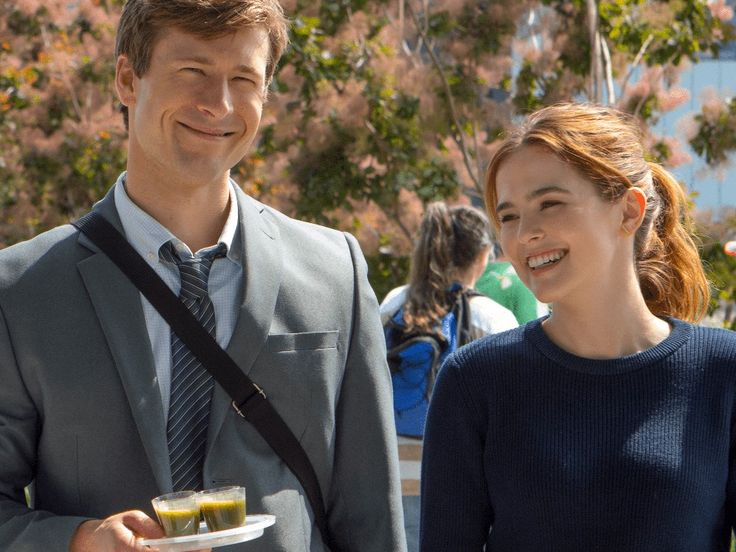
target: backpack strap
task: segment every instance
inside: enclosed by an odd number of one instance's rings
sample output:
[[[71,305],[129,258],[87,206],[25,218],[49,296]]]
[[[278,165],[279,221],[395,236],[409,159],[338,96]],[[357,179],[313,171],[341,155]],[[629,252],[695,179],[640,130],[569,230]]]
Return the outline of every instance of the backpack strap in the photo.
[[[464,288],[459,292],[453,309],[455,309],[457,324],[457,347],[467,344],[474,340],[471,329],[472,325],[472,315],[470,301],[473,297],[484,295],[471,288]]]
[[[387,357],[390,369],[392,373],[398,372],[397,365],[401,353],[408,348],[418,343],[424,343],[430,346],[433,352],[433,361],[431,369],[431,373],[436,374],[438,367],[440,357],[445,347],[437,338],[429,334],[415,334],[415,335],[402,338],[399,342],[391,346],[387,351]]]

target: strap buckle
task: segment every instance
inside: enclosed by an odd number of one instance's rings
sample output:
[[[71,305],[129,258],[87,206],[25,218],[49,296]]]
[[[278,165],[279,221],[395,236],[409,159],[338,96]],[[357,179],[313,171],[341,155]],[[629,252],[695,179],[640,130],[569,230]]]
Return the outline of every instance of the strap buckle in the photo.
[[[256,390],[256,391],[251,394],[239,407],[234,400],[230,402],[232,406],[239,416],[245,419],[244,409],[247,404],[253,398],[257,395],[261,395],[264,400],[268,398],[267,397],[263,389],[255,383],[253,381],[252,384]]]

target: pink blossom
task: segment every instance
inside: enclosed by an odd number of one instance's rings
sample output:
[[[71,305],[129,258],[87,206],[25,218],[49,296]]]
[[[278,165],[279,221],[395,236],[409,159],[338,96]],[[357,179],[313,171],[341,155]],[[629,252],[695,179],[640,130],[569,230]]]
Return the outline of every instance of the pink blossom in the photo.
[[[659,91],[657,95],[658,104],[660,109],[665,112],[673,110],[686,102],[690,99],[690,91],[681,87],[673,87],[672,89]]]
[[[711,12],[714,17],[723,21],[729,21],[733,18],[734,14],[733,8],[725,4],[725,0],[714,0],[709,2],[708,6]]]
[[[297,2],[295,1],[297,0],[281,0],[281,4],[284,10],[287,14],[293,13],[295,11]]]
[[[714,87],[709,86],[704,88],[701,93],[702,113],[706,120],[713,121],[717,119],[726,108],[725,103],[721,97],[720,98]]]
[[[540,48],[536,47],[529,39],[522,40],[518,39],[514,39],[512,49],[520,55],[526,61],[533,63],[539,61],[542,56],[542,52]]]
[[[445,0],[438,4],[438,8],[448,12],[451,16],[455,17],[461,14],[463,9],[467,3],[465,0]]]
[[[15,0],[15,8],[19,11],[23,13],[28,15],[32,15],[36,13],[38,9],[47,3],[42,0]]]
[[[696,122],[694,114],[689,114],[679,119],[676,125],[679,132],[684,136],[686,140],[691,141],[698,133],[700,128],[698,123]]]
[[[670,154],[669,158],[667,160],[667,166],[673,168],[691,162],[692,158],[682,147],[682,143],[676,137],[664,137],[662,140],[669,150]]]
[[[649,82],[645,80],[639,80],[639,81],[629,86],[627,92],[628,96],[633,97],[645,97],[649,95],[651,90],[651,86]]]
[[[80,2],[79,13],[82,16],[94,27],[102,25],[116,25],[118,17],[117,11],[114,18],[111,17],[100,4],[100,2],[94,2],[91,0],[84,0]]]
[[[675,150],[677,151],[672,151],[668,160],[668,165],[672,168],[688,164],[688,163],[692,162],[692,156],[688,153],[681,149]]]

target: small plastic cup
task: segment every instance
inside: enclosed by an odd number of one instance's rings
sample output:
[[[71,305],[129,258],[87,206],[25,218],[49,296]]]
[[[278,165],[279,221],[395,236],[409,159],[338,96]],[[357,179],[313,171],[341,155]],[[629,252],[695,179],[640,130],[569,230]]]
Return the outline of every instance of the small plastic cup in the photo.
[[[174,537],[198,534],[200,522],[200,511],[197,499],[197,493],[193,491],[182,491],[165,494],[155,498],[151,501],[159,521],[167,537]]]
[[[210,532],[218,531],[240,527],[246,524],[246,496],[245,487],[239,486],[230,487],[222,487],[200,491],[197,495],[197,502]]]

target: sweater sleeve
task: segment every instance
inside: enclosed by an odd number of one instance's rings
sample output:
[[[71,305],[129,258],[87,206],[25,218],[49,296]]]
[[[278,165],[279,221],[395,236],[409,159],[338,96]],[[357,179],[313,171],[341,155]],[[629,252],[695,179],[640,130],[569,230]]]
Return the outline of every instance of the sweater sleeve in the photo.
[[[484,445],[484,432],[481,416],[471,403],[456,354],[448,358],[440,372],[433,393],[426,425],[422,465],[420,547],[421,552],[444,551],[481,551],[486,542],[493,518],[483,467]]]

